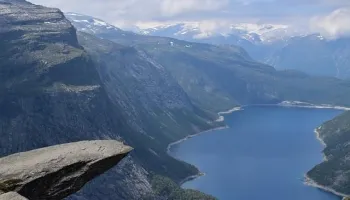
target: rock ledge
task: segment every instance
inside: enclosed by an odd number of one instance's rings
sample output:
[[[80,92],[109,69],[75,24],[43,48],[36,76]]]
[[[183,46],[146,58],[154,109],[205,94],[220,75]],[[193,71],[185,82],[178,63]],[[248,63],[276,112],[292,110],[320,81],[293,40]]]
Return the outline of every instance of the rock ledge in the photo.
[[[87,182],[100,175],[114,166],[126,156],[133,149],[117,141],[86,141],[60,145],[39,149],[27,152],[14,154],[0,159],[0,193],[7,193],[0,196],[2,200],[4,195],[15,195],[9,192],[15,192],[19,194],[17,199],[20,199],[20,195],[30,200],[57,200],[62,199],[80,190]]]

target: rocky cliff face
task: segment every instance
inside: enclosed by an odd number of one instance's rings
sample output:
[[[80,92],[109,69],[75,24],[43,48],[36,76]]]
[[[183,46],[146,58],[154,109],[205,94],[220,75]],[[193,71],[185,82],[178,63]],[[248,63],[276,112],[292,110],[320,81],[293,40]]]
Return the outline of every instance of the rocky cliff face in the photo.
[[[74,27],[65,18],[59,10],[33,5],[28,3],[6,2],[0,2],[1,26],[0,81],[0,123],[2,139],[0,143],[0,152],[2,156],[17,152],[63,143],[89,139],[121,139],[121,133],[127,134],[133,131],[111,103],[101,84],[96,68],[84,50],[78,43]],[[123,182],[135,180],[142,182],[137,189],[137,195],[131,197],[136,199],[147,193],[151,193],[150,186],[146,178],[147,174],[139,165],[130,160],[126,160],[124,165],[136,165],[137,170],[121,170],[117,172],[126,171],[123,175],[118,175],[120,181],[113,185],[118,188],[119,194],[128,193],[129,189],[122,186]]]
[[[128,126],[136,128],[139,134],[138,140],[133,139],[133,136],[124,136],[130,139],[131,144],[140,148],[134,150],[143,156],[138,157],[148,170],[155,171],[154,166],[157,166],[157,172],[169,176],[175,180],[185,179],[188,173],[193,173],[193,169],[189,166],[185,169],[171,158],[164,150],[167,149],[167,144],[185,137],[189,134],[194,133],[220,125],[219,123],[211,123],[216,120],[217,116],[203,111],[194,106],[187,95],[165,68],[150,58],[146,53],[131,47],[127,47],[83,33],[79,33],[79,41],[94,59],[103,84],[110,98],[116,107],[123,112],[123,117],[127,120]],[[169,162],[173,165],[167,166]],[[158,159],[162,156],[162,160]]]
[[[119,139],[136,148],[135,152],[118,167],[113,169],[93,182],[81,193],[72,196],[71,199],[135,199],[148,198],[155,199],[149,182],[150,172],[171,176],[174,180],[180,180],[189,175],[197,173],[195,168],[169,157],[166,152],[166,144],[187,135],[217,125],[209,123],[211,116],[193,106],[188,97],[176,83],[160,68],[141,53],[128,48],[121,49],[109,57],[101,49],[88,52],[94,54],[93,59],[78,42],[75,29],[59,10],[35,5],[22,1],[0,1],[0,133],[2,137],[0,144],[0,156],[47,146],[83,140],[100,139]],[[106,62],[105,58],[109,58],[112,63]],[[184,121],[177,121],[180,117]]]

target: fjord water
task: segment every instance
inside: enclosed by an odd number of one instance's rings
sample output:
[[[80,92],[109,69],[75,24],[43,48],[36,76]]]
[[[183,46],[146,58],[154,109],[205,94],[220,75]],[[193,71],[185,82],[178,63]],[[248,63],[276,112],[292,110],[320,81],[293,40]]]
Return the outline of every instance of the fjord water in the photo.
[[[274,106],[252,106],[225,116],[226,124],[231,128],[212,131],[190,139],[171,148],[172,156],[195,165],[206,175],[192,181],[187,182],[182,186],[186,188],[197,189],[217,197],[222,200],[339,200],[340,198],[304,184],[304,174],[323,159],[322,152],[323,147],[315,136],[314,129],[326,121],[331,119],[343,111],[328,109],[290,108]]]

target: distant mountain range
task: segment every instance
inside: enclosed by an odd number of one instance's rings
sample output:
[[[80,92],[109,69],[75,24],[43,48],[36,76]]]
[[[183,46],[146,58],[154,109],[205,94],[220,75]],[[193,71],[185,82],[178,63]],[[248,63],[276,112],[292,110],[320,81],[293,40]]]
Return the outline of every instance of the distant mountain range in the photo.
[[[237,45],[243,47],[253,58],[257,60],[273,66],[278,69],[297,69],[313,75],[332,76],[345,79],[350,77],[350,39],[346,38],[337,39],[333,40],[329,40],[319,34],[311,34],[298,30],[292,28],[287,25],[269,24],[238,24],[228,25],[226,29],[220,29],[213,31],[206,31],[201,28],[201,23],[180,23],[144,29],[140,29],[139,33],[147,35],[170,37],[184,40],[222,45],[227,44]]]
[[[246,41],[256,44],[265,44],[272,43],[283,40],[287,40],[293,37],[307,35],[303,31],[295,29],[287,25],[281,24],[254,24],[250,23],[230,24],[223,26],[222,25],[218,28],[210,28],[210,26],[217,26],[212,22],[208,22],[209,24],[198,22],[188,22],[186,23],[177,23],[162,25],[158,25],[153,27],[143,28],[135,26],[129,31],[131,31],[141,35],[156,36],[170,37],[178,39],[187,40],[209,41],[211,40],[217,43],[227,44],[230,43],[238,43]],[[74,22],[83,22],[86,24],[96,25],[104,29],[110,29],[114,26],[99,19],[75,13],[65,13],[66,17],[73,19]],[[90,26],[87,31],[96,31],[96,27]]]
[[[166,37],[143,35],[121,30],[118,28],[105,28],[111,26],[107,22],[99,23],[94,23],[101,20],[88,16],[68,13],[66,16],[79,31],[89,33],[94,30],[94,35],[126,46],[131,46],[144,52],[151,58],[166,68],[178,82],[189,96],[193,102],[201,108],[215,112],[237,104],[266,103],[270,103],[279,102],[285,100],[298,100],[315,103],[336,104],[348,105],[344,100],[348,98],[342,93],[345,98],[339,98],[339,90],[335,91],[329,92],[329,88],[336,87],[341,90],[347,90],[347,86],[340,81],[334,78],[321,78],[311,77],[298,71],[289,70],[283,71],[277,71],[270,66],[254,61],[248,53],[242,48],[235,45],[214,45],[196,42],[192,42]],[[220,107],[213,108],[213,102]],[[323,38],[315,36],[322,42]],[[313,90],[313,95],[310,95],[310,90]],[[104,27],[100,24],[106,24]],[[289,88],[288,91],[283,88]]]
[[[229,42],[234,40],[241,41],[246,40],[255,44],[266,43],[270,43],[281,40],[285,40],[293,36],[302,34],[287,25],[273,24],[251,24],[247,23],[237,24],[231,24],[224,26],[226,27],[213,28],[213,30],[208,29],[206,24],[200,23],[180,23],[176,24],[163,25],[150,28],[143,29],[139,29],[139,33],[145,35],[161,36],[174,37],[174,38],[190,40],[190,39],[199,40],[204,40],[216,38],[217,40],[221,39],[222,42]]]
[[[251,24],[247,23],[235,24],[231,24],[209,29],[207,24],[192,22],[190,23],[178,23],[162,25],[158,25],[153,27],[143,28],[135,27],[133,31],[142,35],[169,37],[192,42],[197,42],[221,45],[235,45],[243,47],[250,55],[253,59],[273,66],[277,69],[296,69],[312,75],[329,76],[345,79],[350,78],[350,39],[344,38],[329,40],[317,33],[311,34],[287,25],[279,24]],[[73,13],[67,13],[68,17],[74,17]],[[75,17],[74,21],[84,20]],[[111,27],[109,24],[103,28]],[[93,23],[100,21],[96,19]],[[93,29],[85,31],[95,31]],[[212,26],[217,26],[213,23]]]

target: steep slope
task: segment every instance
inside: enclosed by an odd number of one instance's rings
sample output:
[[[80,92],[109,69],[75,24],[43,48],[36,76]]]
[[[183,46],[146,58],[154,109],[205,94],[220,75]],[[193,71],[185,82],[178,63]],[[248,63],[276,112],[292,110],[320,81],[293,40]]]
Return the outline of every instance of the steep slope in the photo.
[[[272,65],[279,69],[297,69],[314,75],[331,76],[346,79],[350,78],[350,67],[349,69],[350,59],[349,55],[350,49],[350,40],[347,38],[341,38],[333,40],[328,40],[317,34],[303,37],[296,37],[291,39],[282,47],[275,50],[268,56],[264,58],[267,63]]]
[[[350,112],[347,112],[325,123],[317,129],[318,134],[319,138],[323,141],[326,146],[324,153],[326,158],[324,162],[318,165],[307,174],[308,178],[312,179],[311,183],[318,187],[322,189],[326,189],[344,196],[350,197],[350,163],[349,159],[350,153],[350,149],[349,145],[350,139]]]
[[[0,155],[2,156],[17,152],[63,143],[94,139],[115,139],[122,140],[136,148],[131,157],[126,159],[117,167],[87,186],[82,193],[72,196],[71,199],[144,199],[148,198],[155,199],[149,180],[152,174],[168,175],[174,180],[179,181],[198,172],[194,167],[171,158],[166,152],[166,144],[186,136],[219,125],[210,123],[215,117],[196,108],[178,85],[155,63],[141,53],[129,48],[119,47],[114,55],[108,57],[108,52],[102,52],[103,48],[89,52],[93,54],[93,59],[78,42],[75,29],[59,10],[35,5],[22,1],[0,1],[0,120]],[[110,64],[99,58],[110,59]],[[127,67],[130,71],[117,71]]]
[[[219,111],[232,108],[232,106],[246,104],[271,103],[276,103],[293,100],[307,102],[315,104],[325,104],[349,106],[350,93],[350,82],[340,80],[333,78],[312,77],[297,71],[277,71],[272,67],[253,61],[245,51],[238,47],[234,46],[218,46],[206,44],[189,42],[163,37],[154,37],[138,35],[124,31],[121,35],[119,30],[114,33],[110,32],[107,34],[100,32],[97,36],[122,44],[135,47],[146,52],[151,57],[166,68],[178,82],[190,97],[192,101],[202,108],[213,111]],[[77,22],[72,23],[78,27]]]
[[[138,148],[135,150],[144,156],[138,157],[147,167],[150,170],[155,170],[159,173],[163,171],[162,175],[167,175],[178,181],[184,178],[189,174],[185,171],[181,171],[181,166],[176,167],[177,163],[167,155],[165,151],[167,144],[185,137],[188,135],[220,125],[221,124],[210,122],[216,120],[217,115],[207,113],[195,107],[191,102],[187,95],[168,72],[163,67],[152,60],[146,54],[131,47],[125,47],[106,40],[97,38],[88,34],[79,33],[79,41],[84,47],[93,57],[96,62],[98,72],[110,98],[117,107],[125,113],[124,117],[128,120],[129,126],[137,128],[138,132],[149,138],[152,145],[146,143],[147,140],[133,141]],[[171,166],[163,166],[172,162]],[[159,157],[165,159],[160,161]],[[153,167],[157,166],[157,170]]]
[[[110,102],[102,86],[97,72],[94,65],[83,49],[78,43],[74,28],[59,10],[34,5],[24,2],[0,2],[1,21],[0,44],[1,48],[0,57],[0,111],[0,132],[1,136],[0,147],[0,155],[3,156],[20,151],[24,151],[52,145],[83,140],[108,138],[115,139],[121,139],[121,134],[128,134],[134,132]],[[119,182],[98,182],[101,187],[94,190],[98,194],[102,190],[108,200],[108,193],[103,185],[108,184],[119,191],[113,196],[123,198],[123,194],[128,194],[130,198],[137,198],[151,192],[151,186],[147,180],[147,172],[138,164],[128,158],[122,165],[123,169],[115,168],[113,174],[114,178],[119,177]],[[131,182],[138,182],[136,192],[131,192],[129,187]]]

